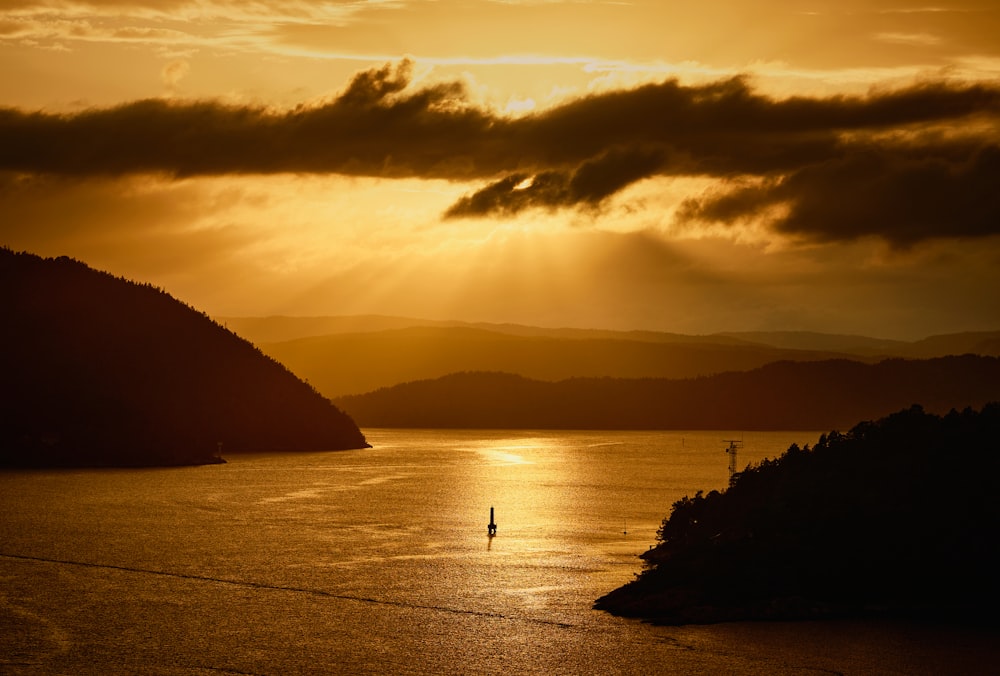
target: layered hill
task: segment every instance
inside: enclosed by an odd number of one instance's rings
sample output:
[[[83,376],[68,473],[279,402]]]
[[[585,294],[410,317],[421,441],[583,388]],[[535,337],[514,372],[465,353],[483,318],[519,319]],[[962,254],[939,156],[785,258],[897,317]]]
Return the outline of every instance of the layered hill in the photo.
[[[574,332],[549,334],[513,333],[504,330],[462,326],[417,326],[360,333],[343,333],[260,345],[261,349],[299,373],[330,398],[364,392],[409,381],[434,378],[453,373],[471,371],[506,372],[538,380],[555,381],[575,377],[662,378],[685,378],[727,371],[750,370],[781,359],[820,360],[843,356],[836,352],[786,349],[723,338],[712,340],[657,334],[614,334],[610,332]]]
[[[550,383],[505,373],[462,373],[384,388],[366,394],[337,398],[335,402],[365,427],[615,429],[740,429],[744,430],[844,428],[858,420],[875,418],[915,403],[939,413],[1000,399],[1000,358],[968,355],[922,360],[888,359],[873,365],[846,359],[802,362],[780,361],[753,370],[687,379],[658,379],[574,378]]]
[[[0,464],[30,466],[73,465],[139,466],[213,462],[221,452],[351,449],[368,446],[353,420],[285,367],[246,341],[159,289],[108,275],[69,258],[46,259],[2,248],[0,252],[0,372],[4,373],[0,398]]]
[[[659,544],[642,555],[649,567],[634,581],[600,598],[595,606],[616,614],[672,624],[757,619],[789,619],[871,614],[913,616],[942,621],[984,620],[993,623],[1000,592],[995,579],[1000,553],[994,540],[1000,521],[1000,460],[995,447],[1000,432],[1000,405],[993,403],[979,411],[968,409],[939,417],[914,406],[873,422],[860,423],[845,434],[823,435],[814,448],[792,446],[783,456],[738,474],[728,489],[678,500],[658,532]]]
[[[944,335],[911,342],[855,336],[799,332],[732,333],[697,336],[648,331],[620,331],[546,328],[506,324],[463,323],[378,316],[347,316],[339,317],[296,317],[226,318],[219,320],[309,381],[329,398],[357,394],[405,382],[436,378],[457,372],[498,371],[549,382],[576,377],[648,378],[680,379],[754,369],[776,361],[816,361],[843,358],[872,363],[890,357],[927,358],[966,353],[1000,356],[1000,332]]]
[[[832,350],[858,357],[885,357],[928,358],[964,354],[977,354],[991,356],[1000,356],[1000,331],[975,331],[931,336],[914,341],[900,341],[868,338],[861,336],[828,334],[798,331],[774,331],[770,332],[738,332],[718,334],[736,339],[779,348],[798,350]]]

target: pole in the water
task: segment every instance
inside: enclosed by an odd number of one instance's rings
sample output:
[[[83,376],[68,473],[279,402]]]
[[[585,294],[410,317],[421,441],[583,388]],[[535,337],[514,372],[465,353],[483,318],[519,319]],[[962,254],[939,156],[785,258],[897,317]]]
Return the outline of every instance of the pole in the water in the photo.
[[[491,505],[490,512],[490,521],[487,528],[489,536],[495,536],[497,531],[497,525],[494,520],[494,509]]]

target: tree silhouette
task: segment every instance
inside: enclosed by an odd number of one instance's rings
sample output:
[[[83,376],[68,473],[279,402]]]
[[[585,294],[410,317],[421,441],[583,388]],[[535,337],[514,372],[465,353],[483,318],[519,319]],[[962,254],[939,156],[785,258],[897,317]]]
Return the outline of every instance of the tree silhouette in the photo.
[[[806,617],[877,612],[985,619],[1000,600],[995,574],[1000,556],[993,540],[1000,522],[1000,465],[997,442],[1000,437],[1000,404],[990,403],[977,412],[971,409],[936,417],[915,405],[879,420],[859,423],[846,433],[830,432],[812,448],[792,446],[778,459],[765,461],[741,473],[728,490],[678,500],[658,531],[658,545],[643,556],[648,566],[638,580],[600,599],[597,606],[619,613],[670,622],[715,621],[730,619]]]
[[[0,416],[0,464],[170,464],[214,461],[221,441],[226,452],[285,450],[326,450],[363,447],[367,444],[353,420],[286,369],[251,344],[150,284],[139,284],[90,269],[82,263],[66,258],[48,259],[0,249],[0,306],[6,320],[0,332],[0,364],[5,375]]]

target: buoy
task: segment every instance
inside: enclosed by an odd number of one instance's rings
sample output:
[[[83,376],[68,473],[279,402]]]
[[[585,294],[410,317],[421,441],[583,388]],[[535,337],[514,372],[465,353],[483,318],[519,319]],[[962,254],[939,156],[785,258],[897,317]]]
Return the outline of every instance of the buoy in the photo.
[[[487,527],[489,536],[495,536],[497,531],[497,525],[494,520],[494,509],[491,505],[490,512],[490,521]]]

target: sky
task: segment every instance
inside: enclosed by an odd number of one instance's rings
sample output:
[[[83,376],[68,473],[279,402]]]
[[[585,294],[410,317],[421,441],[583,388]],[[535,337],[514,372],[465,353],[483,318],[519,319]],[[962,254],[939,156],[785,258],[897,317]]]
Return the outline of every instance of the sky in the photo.
[[[69,256],[114,274],[158,286],[212,317],[385,314],[421,318],[704,334],[722,331],[805,330],[913,340],[941,333],[1000,329],[1000,3],[995,0],[704,0],[700,2],[549,0],[51,0],[0,0],[0,245],[45,256]]]

